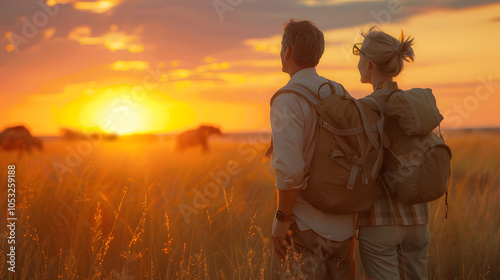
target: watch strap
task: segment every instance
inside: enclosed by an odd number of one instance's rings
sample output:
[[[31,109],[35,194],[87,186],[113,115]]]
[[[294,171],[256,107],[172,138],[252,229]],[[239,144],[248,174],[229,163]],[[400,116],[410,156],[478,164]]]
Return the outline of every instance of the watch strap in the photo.
[[[288,221],[292,220],[291,215],[287,215],[283,212],[281,210],[277,210],[276,215],[277,220],[284,222],[284,221]]]

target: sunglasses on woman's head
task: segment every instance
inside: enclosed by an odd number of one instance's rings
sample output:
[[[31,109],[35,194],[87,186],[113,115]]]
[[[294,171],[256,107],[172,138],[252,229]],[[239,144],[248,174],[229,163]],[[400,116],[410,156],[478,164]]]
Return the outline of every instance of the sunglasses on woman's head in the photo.
[[[360,53],[364,55],[374,66],[376,66],[370,58],[363,52],[361,50],[362,43],[357,43],[353,45],[353,50],[352,50],[354,55],[359,55]]]
[[[361,49],[362,43],[357,43],[353,45],[353,49],[352,50],[354,55],[359,55],[359,53],[363,53],[361,54],[366,55],[359,49]]]

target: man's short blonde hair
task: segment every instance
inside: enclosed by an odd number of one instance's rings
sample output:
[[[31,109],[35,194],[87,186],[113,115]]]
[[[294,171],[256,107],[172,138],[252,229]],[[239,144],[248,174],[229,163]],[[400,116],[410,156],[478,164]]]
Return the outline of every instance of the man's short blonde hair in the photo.
[[[293,59],[299,66],[307,68],[317,66],[325,48],[325,44],[323,32],[319,30],[315,24],[307,20],[301,21],[294,21],[292,18],[289,22],[285,23],[282,43],[283,47],[287,46],[291,47],[292,51],[291,55]]]

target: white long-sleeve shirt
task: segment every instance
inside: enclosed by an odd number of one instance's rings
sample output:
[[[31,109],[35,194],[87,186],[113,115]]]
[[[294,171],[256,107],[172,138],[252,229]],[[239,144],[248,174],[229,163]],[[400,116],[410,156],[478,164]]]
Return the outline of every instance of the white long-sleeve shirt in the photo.
[[[304,190],[307,186],[307,173],[311,164],[315,146],[315,142],[313,138],[317,120],[317,116],[313,107],[303,98],[291,93],[283,93],[276,97],[271,107],[270,115],[273,138],[272,166],[275,170],[276,186],[279,190],[291,190],[295,189]],[[303,199],[299,192],[292,211],[298,227],[301,231],[311,229],[323,237],[335,241],[343,241],[351,237],[354,233],[355,226],[354,221],[354,214],[328,214],[314,207]],[[294,74],[287,84],[300,83],[308,87],[315,92],[328,80],[317,74],[315,68],[306,68]],[[324,98],[331,94],[329,87],[325,85],[321,90],[320,97]]]

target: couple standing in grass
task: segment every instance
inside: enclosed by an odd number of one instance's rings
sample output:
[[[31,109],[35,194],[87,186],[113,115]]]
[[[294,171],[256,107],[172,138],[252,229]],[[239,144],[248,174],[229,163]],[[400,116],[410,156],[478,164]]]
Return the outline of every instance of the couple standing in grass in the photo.
[[[385,190],[367,211],[360,213],[336,214],[324,212],[304,199],[301,192],[308,187],[308,180],[316,142],[314,138],[317,125],[316,109],[307,99],[291,93],[284,93],[274,97],[271,107],[271,124],[273,135],[272,166],[275,170],[278,193],[278,208],[273,223],[272,233],[276,255],[281,259],[280,278],[297,277],[304,279],[355,279],[354,249],[356,240],[355,231],[359,227],[359,251],[362,263],[367,279],[427,279],[427,251],[430,241],[429,222],[429,203],[411,204],[403,202]],[[300,84],[308,88],[322,99],[331,94],[334,88],[344,88],[332,80],[330,90],[319,88],[329,80],[317,74],[316,68],[324,51],[325,43],[323,34],[312,22],[290,20],[284,27],[281,52],[282,71],[289,75],[290,79],[287,85]],[[370,83],[375,91],[382,89],[397,89],[399,85],[393,80],[402,70],[404,61],[412,61],[414,56],[412,48],[413,40],[402,35],[399,40],[379,30],[372,28],[366,33],[362,33],[364,41],[353,46],[353,55],[359,55],[358,69],[363,83]]]

